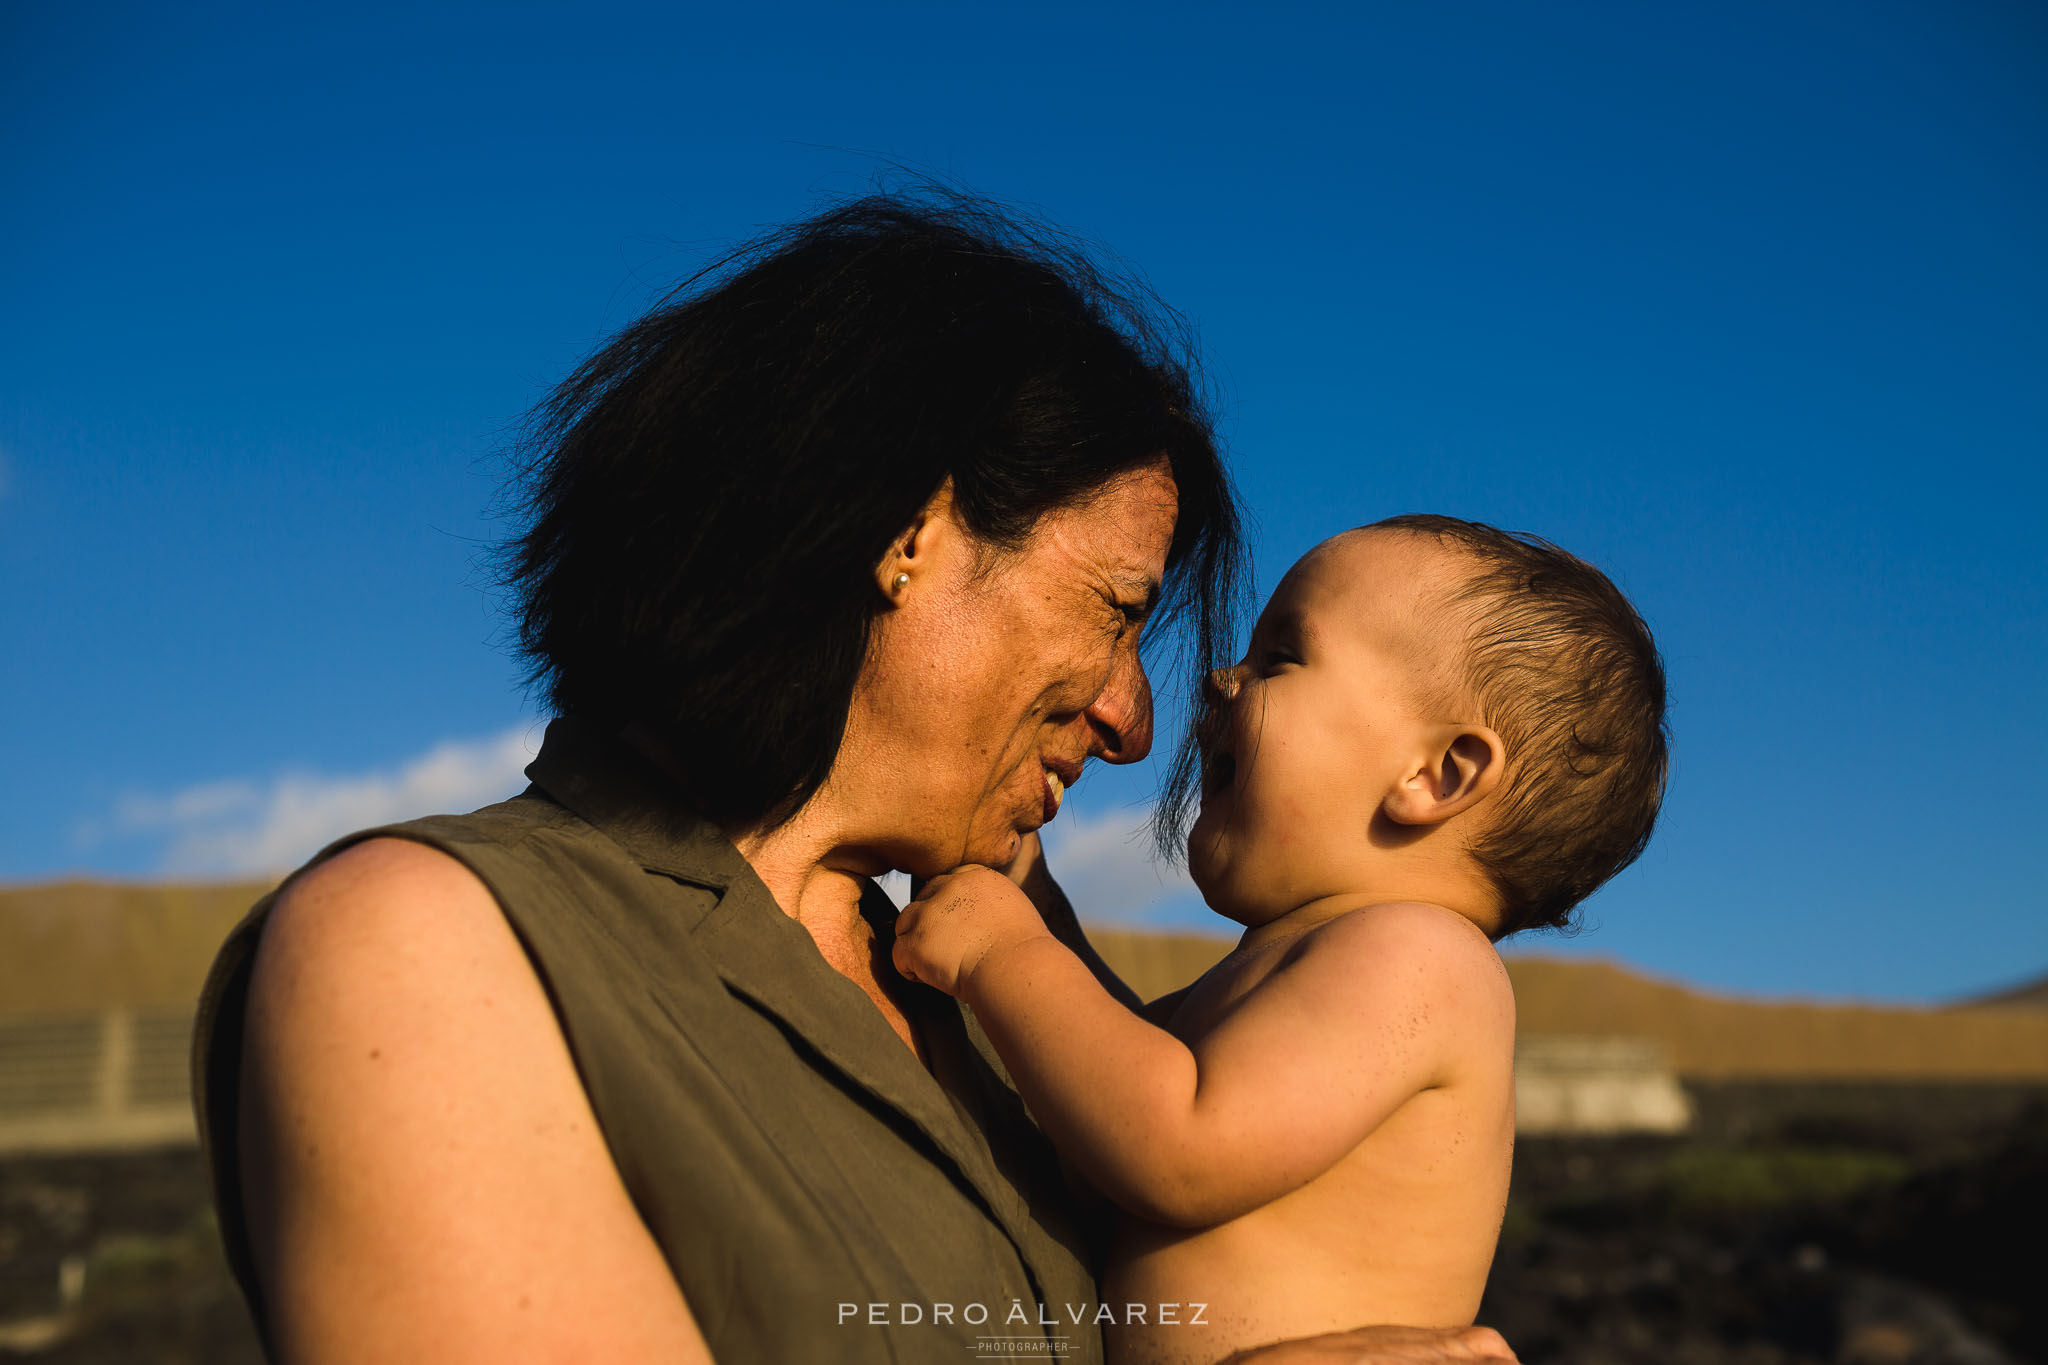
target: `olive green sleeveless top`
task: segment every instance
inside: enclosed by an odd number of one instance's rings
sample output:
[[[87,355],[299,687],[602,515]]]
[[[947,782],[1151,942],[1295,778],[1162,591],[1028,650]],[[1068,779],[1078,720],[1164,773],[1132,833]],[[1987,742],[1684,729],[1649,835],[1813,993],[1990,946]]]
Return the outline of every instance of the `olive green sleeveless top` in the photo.
[[[860,989],[833,969],[716,828],[678,808],[665,780],[622,743],[561,719],[550,725],[524,795],[466,816],[440,816],[354,835],[319,856],[373,836],[417,840],[461,861],[492,891],[544,984],[619,1174],[665,1257],[717,1359],[726,1362],[946,1362],[976,1358],[1101,1361],[1095,1289],[1056,1164],[970,1014],[942,994],[906,983],[905,1002],[927,1046],[928,1072]],[[195,1044],[195,1102],[229,1258],[261,1329],[264,1318],[241,1206],[235,1138],[242,1025],[251,963],[274,892],[229,936],[204,989]],[[861,907],[884,946],[891,940],[895,907],[873,887]]]

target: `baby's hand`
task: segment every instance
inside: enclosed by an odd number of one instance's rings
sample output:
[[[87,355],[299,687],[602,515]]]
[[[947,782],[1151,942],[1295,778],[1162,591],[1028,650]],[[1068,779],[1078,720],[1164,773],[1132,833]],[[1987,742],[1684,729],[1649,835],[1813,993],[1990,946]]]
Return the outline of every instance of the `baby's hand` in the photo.
[[[972,971],[995,950],[1036,937],[1051,937],[1041,916],[1023,891],[1004,874],[982,866],[968,865],[930,881],[897,919],[893,963],[903,975],[958,997]]]

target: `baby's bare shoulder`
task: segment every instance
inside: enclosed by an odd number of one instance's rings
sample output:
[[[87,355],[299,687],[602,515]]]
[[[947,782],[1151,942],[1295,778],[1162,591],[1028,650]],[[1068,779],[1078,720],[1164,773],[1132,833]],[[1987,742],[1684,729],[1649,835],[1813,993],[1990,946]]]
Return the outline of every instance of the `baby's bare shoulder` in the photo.
[[[1366,905],[1339,914],[1302,937],[1302,949],[1325,954],[1370,955],[1394,951],[1424,959],[1440,959],[1452,970],[1485,964],[1498,971],[1499,958],[1487,936],[1466,916],[1445,907],[1420,901],[1392,901]]]
[[[1512,989],[1502,960],[1484,933],[1466,917],[1448,908],[1423,902],[1381,902],[1345,912],[1303,936],[1295,950],[1300,966],[1320,975],[1342,974],[1354,985],[1387,994],[1456,1001],[1465,1014],[1482,1003],[1504,1011],[1510,1029],[1513,1017]]]

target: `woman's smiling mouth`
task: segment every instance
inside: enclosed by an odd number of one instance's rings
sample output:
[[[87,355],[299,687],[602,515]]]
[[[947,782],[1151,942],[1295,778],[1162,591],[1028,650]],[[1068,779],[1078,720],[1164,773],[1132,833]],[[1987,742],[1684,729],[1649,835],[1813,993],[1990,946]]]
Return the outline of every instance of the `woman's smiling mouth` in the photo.
[[[1073,780],[1079,777],[1080,764],[1073,764],[1065,772],[1046,762],[1042,767],[1044,779],[1043,804],[1043,821],[1049,823],[1056,815]]]

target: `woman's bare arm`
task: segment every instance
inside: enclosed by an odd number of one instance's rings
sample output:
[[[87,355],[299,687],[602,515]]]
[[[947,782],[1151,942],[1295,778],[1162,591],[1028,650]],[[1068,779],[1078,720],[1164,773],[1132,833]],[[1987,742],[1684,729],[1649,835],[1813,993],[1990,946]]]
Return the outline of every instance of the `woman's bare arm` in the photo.
[[[239,1128],[247,1218],[273,1345],[282,1362],[710,1362],[690,1309],[614,1170],[543,988],[488,890],[455,860],[415,843],[377,839],[348,850],[299,879],[279,901],[265,930],[250,990]]]

